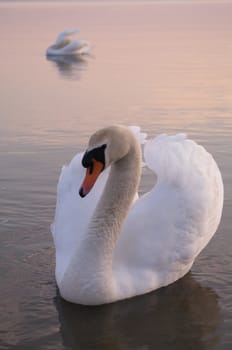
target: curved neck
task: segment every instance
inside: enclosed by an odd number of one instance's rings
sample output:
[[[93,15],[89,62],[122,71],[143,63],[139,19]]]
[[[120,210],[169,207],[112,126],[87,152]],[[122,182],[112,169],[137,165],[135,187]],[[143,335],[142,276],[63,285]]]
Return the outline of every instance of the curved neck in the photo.
[[[103,303],[113,301],[116,297],[116,288],[112,268],[112,263],[114,250],[117,239],[121,231],[122,226],[138,188],[141,170],[141,153],[140,146],[136,141],[127,154],[127,155],[112,165],[110,174],[102,196],[96,208],[92,218],[86,235],[75,255],[75,276],[79,281],[80,288],[78,292],[80,298],[88,300],[88,303]]]
[[[54,47],[56,49],[61,49],[63,48],[71,42],[71,40],[67,38],[63,38],[63,40],[62,40],[57,43],[56,43],[53,45],[51,46]]]

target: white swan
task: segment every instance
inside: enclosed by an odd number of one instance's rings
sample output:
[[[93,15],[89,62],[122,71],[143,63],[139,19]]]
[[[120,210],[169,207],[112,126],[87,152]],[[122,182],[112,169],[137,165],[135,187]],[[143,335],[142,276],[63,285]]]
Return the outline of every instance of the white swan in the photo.
[[[56,213],[52,230],[56,251],[56,279],[62,297],[71,302],[90,305],[107,303],[143,294],[176,281],[189,271],[196,257],[207,244],[217,229],[221,216],[223,204],[223,185],[220,172],[212,156],[203,148],[181,134],[174,136],[161,135],[145,144],[144,155],[147,166],[157,174],[157,182],[152,190],[133,203],[139,185],[141,169],[141,147],[137,139],[140,135],[137,129],[137,138],[129,128],[121,126],[113,126],[98,131],[90,139],[88,148],[85,154],[77,154],[68,166],[64,167],[59,180]],[[77,194],[80,187],[80,196]],[[86,175],[83,183],[85,170]]]
[[[48,47],[46,53],[48,56],[67,55],[80,55],[85,54],[89,52],[91,48],[91,46],[89,42],[85,40],[78,39],[71,41],[69,37],[69,36],[79,32],[79,29],[67,29],[65,30],[59,34],[54,44]]]

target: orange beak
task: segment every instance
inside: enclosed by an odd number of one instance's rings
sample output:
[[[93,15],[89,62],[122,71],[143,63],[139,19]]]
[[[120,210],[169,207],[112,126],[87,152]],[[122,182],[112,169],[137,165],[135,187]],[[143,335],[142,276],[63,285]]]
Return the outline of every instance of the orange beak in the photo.
[[[104,167],[104,164],[101,162],[94,159],[92,159],[92,165],[87,168],[85,177],[83,182],[80,188],[79,193],[81,197],[85,197],[90,191],[94,185],[98,177],[102,171]]]

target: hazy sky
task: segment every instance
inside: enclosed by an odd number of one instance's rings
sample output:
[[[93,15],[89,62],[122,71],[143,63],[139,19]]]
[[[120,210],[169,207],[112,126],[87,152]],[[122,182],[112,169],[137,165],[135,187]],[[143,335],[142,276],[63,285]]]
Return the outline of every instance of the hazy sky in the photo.
[[[197,3],[201,2],[206,3],[204,2],[211,3],[232,3],[232,0],[0,0],[0,2],[42,2],[63,2],[67,1],[70,2],[131,2],[135,1],[140,2],[150,2],[148,1],[155,2],[192,2],[194,3],[199,2]]]

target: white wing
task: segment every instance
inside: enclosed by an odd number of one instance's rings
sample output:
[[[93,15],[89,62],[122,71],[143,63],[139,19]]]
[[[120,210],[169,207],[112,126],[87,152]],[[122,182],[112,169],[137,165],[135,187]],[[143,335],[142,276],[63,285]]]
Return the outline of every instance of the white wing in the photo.
[[[175,136],[161,135],[150,141],[145,146],[144,155],[147,166],[157,174],[157,183],[151,191],[137,200],[128,216],[117,244],[114,259],[114,268],[123,288],[123,281],[127,287],[130,279],[138,291],[146,284],[151,289],[166,285],[178,279],[190,269],[195,258],[206,245],[215,232],[220,220],[223,203],[223,186],[221,176],[217,166],[211,155],[201,146],[179,134]]]
[[[67,29],[59,34],[54,44],[48,47],[47,52],[46,50],[47,55],[52,55],[56,56],[61,55],[80,55],[88,53],[91,49],[92,47],[88,41],[80,39],[78,40],[73,40],[69,39],[69,36],[79,32],[79,29]]]

